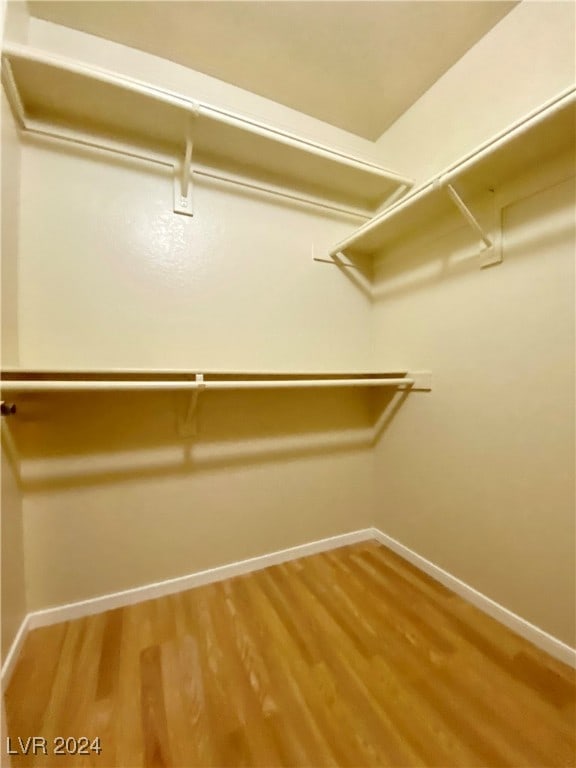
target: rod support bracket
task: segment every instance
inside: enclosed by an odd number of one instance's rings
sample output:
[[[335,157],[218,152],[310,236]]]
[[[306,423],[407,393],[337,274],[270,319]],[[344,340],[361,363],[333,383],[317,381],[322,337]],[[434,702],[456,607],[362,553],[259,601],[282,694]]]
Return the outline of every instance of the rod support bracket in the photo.
[[[329,264],[333,266],[353,268],[358,269],[358,265],[349,257],[344,252],[330,252],[326,255],[324,251],[312,244],[312,260],[316,262],[325,263]]]
[[[410,389],[413,391],[432,391],[432,375],[431,371],[411,371],[406,374],[407,378],[411,379],[415,382]]]
[[[192,161],[193,147],[193,124],[199,114],[199,110],[197,109],[187,115],[186,139],[184,157],[179,167],[175,164],[174,171],[174,212],[185,215],[194,216],[193,195],[193,174],[191,165]]]
[[[178,418],[178,422],[177,426],[180,437],[187,439],[194,437],[198,434],[198,410],[200,393],[206,390],[206,384],[204,379],[204,375],[200,373],[195,375],[196,388],[190,391],[187,407],[183,418]]]

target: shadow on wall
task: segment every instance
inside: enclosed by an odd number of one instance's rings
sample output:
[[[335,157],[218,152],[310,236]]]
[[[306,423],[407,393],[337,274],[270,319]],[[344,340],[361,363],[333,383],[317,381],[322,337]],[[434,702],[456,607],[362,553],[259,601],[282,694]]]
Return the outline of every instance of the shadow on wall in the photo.
[[[374,263],[371,272],[365,268],[363,257],[351,255],[346,263],[340,254],[335,256],[333,262],[356,289],[374,303],[422,290],[443,280],[458,277],[478,270],[482,255],[480,244],[473,237],[468,227],[449,219],[436,223],[434,230],[415,233],[403,243],[393,243],[373,258]],[[387,259],[389,249],[393,254],[393,259]]]
[[[420,236],[396,251],[393,260],[387,261],[383,256],[375,271],[376,275],[372,290],[373,301],[380,302],[429,289],[432,285],[478,273],[483,254],[480,243],[475,240],[469,228],[464,226],[452,230]],[[553,252],[556,245],[565,242],[570,233],[569,220],[565,219],[563,227],[548,225],[543,214],[540,229],[530,232],[530,239],[519,240],[508,225],[508,213],[513,206],[507,206],[502,211],[503,258],[508,262],[517,258],[527,259],[533,256],[538,257],[544,249],[548,252]]]
[[[430,225],[414,231],[400,241],[393,241],[382,251],[371,258],[351,255],[334,257],[334,262],[353,286],[374,303],[378,303],[428,289],[436,284],[479,272],[484,254],[483,245],[469,226],[455,214],[451,213],[434,220]],[[535,203],[543,192],[563,184],[573,185],[573,161],[565,158],[565,163],[540,169],[544,178],[540,181],[527,174],[519,179],[510,189],[506,188],[498,192],[500,201],[503,257],[509,261],[520,257],[524,259],[540,255],[543,249],[550,253],[571,234],[571,216],[562,216],[557,221],[554,212]],[[488,233],[494,236],[493,203],[486,195],[479,195],[469,201],[473,211]],[[530,208],[533,224],[528,233],[518,233],[511,222],[515,217],[515,210],[518,205]],[[372,271],[366,263],[373,260]]]
[[[55,393],[20,396],[17,402],[17,415],[3,422],[2,441],[18,472],[19,481],[24,490],[33,491],[125,481],[134,478],[223,470],[246,465],[299,460],[304,458],[369,449],[380,438],[409,394],[406,390],[305,390],[291,390],[206,392],[201,394],[194,421],[185,419],[190,403],[190,393],[130,392]]]
[[[374,274],[374,265],[372,257],[356,255],[344,256],[340,253],[330,257],[319,252],[315,257],[316,261],[328,264],[333,267],[336,266],[344,277],[348,279],[353,286],[363,294],[366,299],[373,300],[374,296],[372,285]]]

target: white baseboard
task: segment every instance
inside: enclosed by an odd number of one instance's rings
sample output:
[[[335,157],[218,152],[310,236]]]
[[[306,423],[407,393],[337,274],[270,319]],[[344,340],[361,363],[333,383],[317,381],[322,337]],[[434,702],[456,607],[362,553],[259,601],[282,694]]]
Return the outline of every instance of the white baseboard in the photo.
[[[373,529],[369,528],[334,536],[263,555],[152,584],[31,613],[28,616],[30,629],[62,622],[184,591],[200,586],[256,571],[267,567],[314,554],[374,538]]]
[[[24,617],[8,653],[2,664],[1,677],[1,686],[2,694],[6,690],[20,654],[25,639],[30,627],[30,613]]]
[[[519,616],[459,579],[376,528],[372,529],[373,538],[442,584],[455,593],[519,635],[564,663],[576,668],[576,650],[534,625]]]
[[[256,571],[267,567],[362,541],[375,540],[387,547],[478,608],[532,643],[566,664],[576,667],[576,650],[515,614],[376,528],[367,528],[327,538],[260,556],[172,579],[31,613],[25,617],[2,667],[1,678],[3,691],[7,686],[19,655],[27,632],[31,629],[71,620],[191,589],[200,586]]]

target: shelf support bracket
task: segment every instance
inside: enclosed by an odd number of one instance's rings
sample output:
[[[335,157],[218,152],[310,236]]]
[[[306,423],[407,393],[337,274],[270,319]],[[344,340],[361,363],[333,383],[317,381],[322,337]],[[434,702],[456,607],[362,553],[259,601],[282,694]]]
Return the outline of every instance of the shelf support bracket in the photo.
[[[192,179],[193,175],[191,166],[194,142],[193,141],[193,123],[197,116],[198,111],[189,113],[187,120],[186,143],[184,157],[179,170],[175,165],[174,186],[174,212],[185,215],[194,216],[193,203],[193,188]]]
[[[494,232],[492,238],[486,233],[472,212],[452,185],[439,180],[439,185],[445,187],[451,199],[474,231],[479,237],[483,245],[482,251],[483,259],[481,264],[481,268],[493,266],[502,262],[501,231],[501,210],[497,204],[495,190],[490,190],[494,212]]]

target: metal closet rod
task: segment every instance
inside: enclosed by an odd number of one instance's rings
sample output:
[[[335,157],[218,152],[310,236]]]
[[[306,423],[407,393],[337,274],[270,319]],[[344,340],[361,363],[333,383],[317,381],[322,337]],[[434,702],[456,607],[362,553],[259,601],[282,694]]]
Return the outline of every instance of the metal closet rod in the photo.
[[[449,186],[464,172],[499,149],[523,134],[551,117],[573,103],[576,97],[576,88],[572,86],[527,115],[504,131],[487,141],[436,176],[410,192],[398,202],[387,208],[364,225],[349,237],[339,243],[328,254],[333,257],[353,246],[365,236],[379,227],[388,219],[438,190]]]
[[[135,391],[139,390],[154,391],[225,390],[268,389],[357,387],[412,387],[415,383],[415,379],[407,377],[399,378],[369,378],[325,379],[319,378],[301,379],[205,381],[200,374],[192,381],[147,381],[91,380],[47,380],[37,381],[23,380],[1,381],[0,386],[2,393],[106,391]]]
[[[58,141],[68,142],[80,146],[154,164],[174,170],[176,166],[175,161],[160,157],[156,154],[106,144],[96,140],[47,129],[31,123],[27,118],[23,116],[22,128],[26,133]],[[365,211],[332,204],[294,193],[287,192],[262,184],[237,178],[220,173],[192,168],[190,176],[201,177],[241,187],[250,190],[270,195],[333,212],[366,220],[370,220],[370,215]]]

